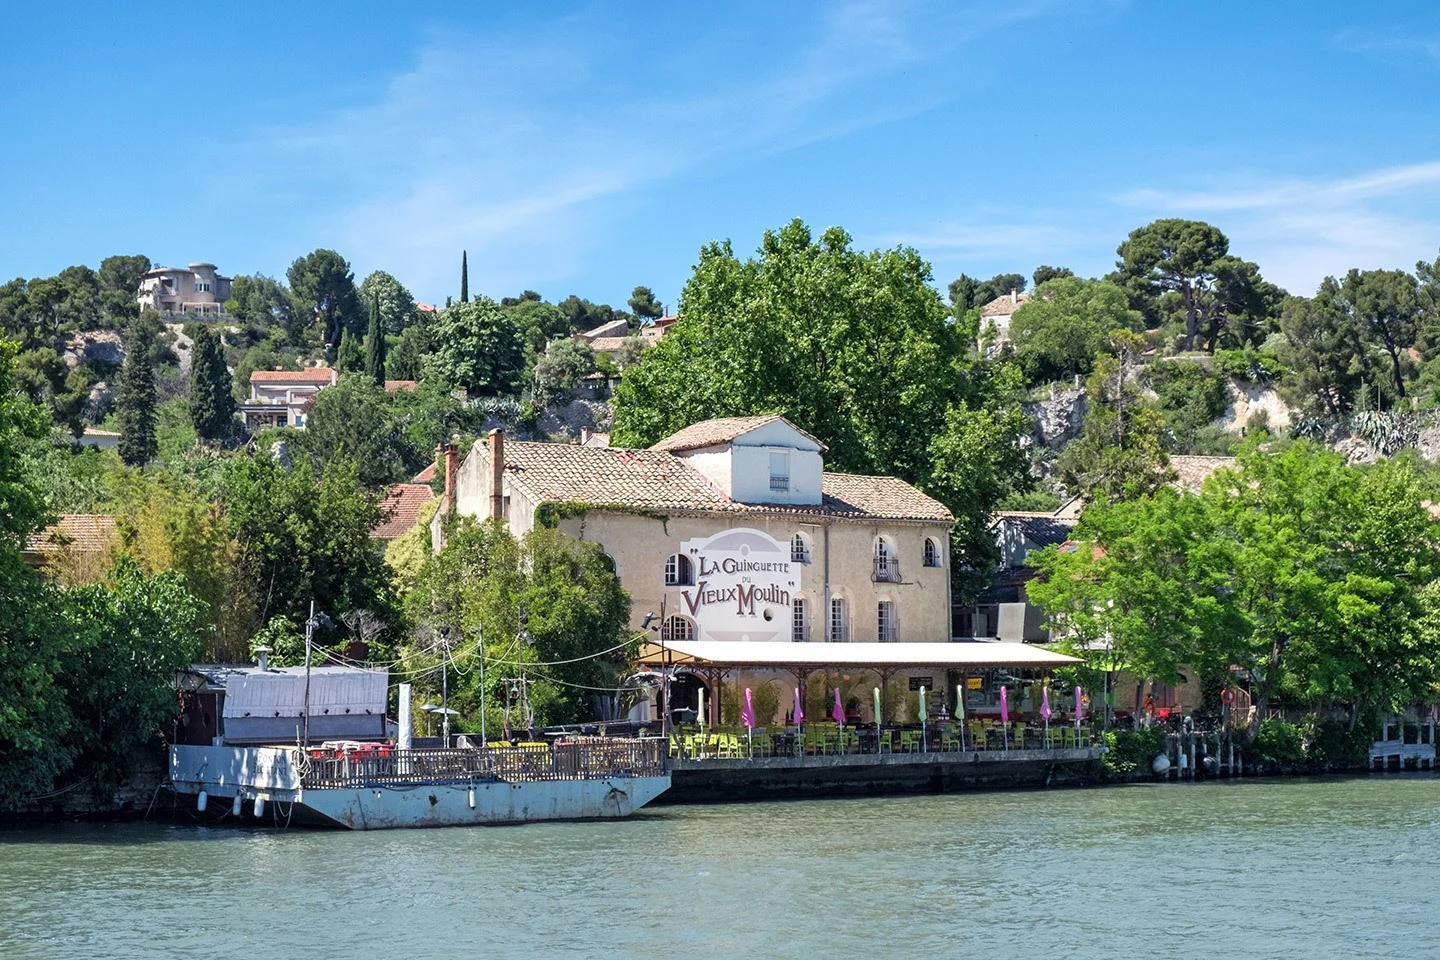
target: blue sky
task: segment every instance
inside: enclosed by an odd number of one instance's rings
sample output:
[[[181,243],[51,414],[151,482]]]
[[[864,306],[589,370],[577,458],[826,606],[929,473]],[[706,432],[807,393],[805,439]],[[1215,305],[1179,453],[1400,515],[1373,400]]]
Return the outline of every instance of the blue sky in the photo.
[[[1102,274],[1127,231],[1162,215],[1204,218],[1226,230],[1234,251],[1293,292],[1310,293],[1322,276],[1352,267],[1407,267],[1440,251],[1440,6],[1431,3],[805,2],[721,4],[249,3],[211,8],[148,4],[28,4],[10,11],[0,42],[0,110],[6,118],[0,161],[0,276],[39,276],[114,253],[142,252],[163,263],[211,260],[227,272],[282,274],[293,258],[320,245],[341,250],[360,276],[382,267],[430,302],[457,294],[460,249],[469,249],[471,288],[498,297],[530,287],[555,300],[571,293],[619,304],[639,282],[673,305],[703,243],[729,237],[741,253],[755,250],[763,230],[800,216],[815,228],[843,225],[863,248],[914,245],[933,265],[937,284],[1047,263]]]

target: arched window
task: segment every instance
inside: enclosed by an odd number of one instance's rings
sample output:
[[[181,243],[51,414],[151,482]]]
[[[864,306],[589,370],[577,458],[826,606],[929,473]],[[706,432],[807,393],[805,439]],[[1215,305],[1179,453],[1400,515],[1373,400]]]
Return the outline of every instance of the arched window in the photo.
[[[665,569],[665,582],[666,586],[689,585],[694,584],[693,567],[689,558],[682,554],[674,554],[667,557]]]
[[[848,638],[848,623],[845,599],[838,597],[832,597],[830,605],[829,642],[846,642]]]
[[[874,553],[874,568],[873,579],[877,582],[899,582],[898,562],[893,546],[884,536],[875,538]]]
[[[895,642],[898,634],[896,620],[894,602],[887,600],[880,600],[877,606],[877,633],[879,642]]]
[[[930,568],[941,567],[939,547],[934,539],[928,537],[924,539],[923,550],[923,565]]]
[[[661,627],[661,638],[663,642],[692,640],[694,632],[693,624],[683,616],[673,615],[664,620]]]
[[[792,610],[792,642],[808,642],[808,613],[806,601],[802,598],[797,598],[793,601]]]
[[[809,543],[803,534],[797,533],[793,536],[791,544],[792,554],[792,562],[807,564],[811,562],[811,555]]]

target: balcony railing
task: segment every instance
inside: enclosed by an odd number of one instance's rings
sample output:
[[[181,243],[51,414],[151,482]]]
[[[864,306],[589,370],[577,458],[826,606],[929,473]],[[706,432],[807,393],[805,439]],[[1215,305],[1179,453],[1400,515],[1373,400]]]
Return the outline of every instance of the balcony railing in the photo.
[[[770,490],[773,492],[788,492],[790,489],[790,478],[787,476],[770,475]]]
[[[351,788],[393,784],[439,783],[472,780],[496,780],[515,782],[550,780],[574,780],[663,775],[665,768],[664,748],[661,740],[597,739],[576,743],[539,744],[534,747],[494,747],[482,749],[390,750],[383,755],[372,753],[311,756],[301,778],[304,788]]]
[[[897,559],[889,557],[874,557],[873,582],[882,582],[897,583],[901,581]]]

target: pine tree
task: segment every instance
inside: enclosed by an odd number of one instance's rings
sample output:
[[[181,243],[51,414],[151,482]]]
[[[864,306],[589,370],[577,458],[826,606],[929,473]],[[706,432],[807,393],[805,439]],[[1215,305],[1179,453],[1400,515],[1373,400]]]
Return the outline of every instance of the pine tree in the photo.
[[[386,377],[386,348],[385,335],[380,316],[379,298],[377,293],[373,298],[370,321],[366,342],[366,371],[376,384],[383,388]]]
[[[461,282],[460,303],[469,303],[468,288],[468,259],[466,251],[462,251],[462,271]]]
[[[226,440],[232,435],[234,428],[235,403],[232,392],[233,386],[232,376],[226,364],[220,338],[213,328],[203,327],[195,338],[192,350],[189,409],[191,421],[200,439],[215,442]]]
[[[155,333],[150,322],[143,318],[132,324],[126,338],[126,354],[117,389],[116,404],[121,436],[118,445],[118,451],[125,464],[142,467],[159,453],[156,433],[156,391],[151,355]]]
[[[365,360],[362,347],[346,328],[342,333],[337,352],[336,367],[341,373],[359,372],[365,369]]]

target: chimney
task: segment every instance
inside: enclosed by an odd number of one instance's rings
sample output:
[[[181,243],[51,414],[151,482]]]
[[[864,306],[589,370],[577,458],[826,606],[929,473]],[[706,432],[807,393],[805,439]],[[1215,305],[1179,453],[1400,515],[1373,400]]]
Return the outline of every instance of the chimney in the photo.
[[[459,463],[458,449],[454,443],[443,445],[445,478],[445,496],[447,516],[454,516],[456,509],[457,479]]]
[[[586,427],[582,427],[580,431],[580,443],[582,446],[588,443],[592,435],[590,428]]]
[[[1018,301],[1018,293],[1017,289],[1012,287],[1010,294],[1011,305],[1016,305]]]
[[[504,520],[503,474],[504,470],[504,434],[502,429],[497,428],[491,430],[488,435],[488,447],[490,471],[489,496],[489,519]]]

